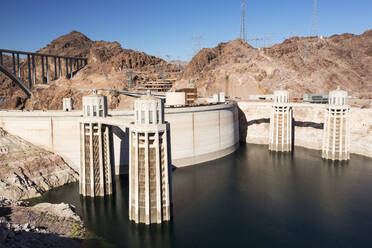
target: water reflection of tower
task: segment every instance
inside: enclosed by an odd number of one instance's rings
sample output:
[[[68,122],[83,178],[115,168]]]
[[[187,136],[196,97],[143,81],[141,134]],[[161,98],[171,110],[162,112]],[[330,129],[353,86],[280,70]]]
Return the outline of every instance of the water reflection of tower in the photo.
[[[169,139],[169,124],[164,122],[164,107],[161,100],[150,95],[147,95],[135,101],[134,108],[135,121],[131,124],[130,129],[129,188],[129,219],[139,223],[143,223],[147,224],[154,223],[160,223],[164,221],[169,221],[171,217],[171,177]]]

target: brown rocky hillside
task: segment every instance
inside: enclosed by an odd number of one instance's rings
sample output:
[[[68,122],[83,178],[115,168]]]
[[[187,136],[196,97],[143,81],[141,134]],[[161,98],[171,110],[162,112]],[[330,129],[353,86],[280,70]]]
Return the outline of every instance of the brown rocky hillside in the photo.
[[[299,97],[307,93],[325,93],[339,85],[355,96],[372,97],[372,29],[360,35],[345,34],[322,38],[310,37],[305,38],[293,37],[281,43],[268,48],[258,49],[253,48],[243,41],[238,39],[225,43],[221,43],[215,48],[202,49],[185,68],[182,80],[177,82],[177,87],[184,87],[190,79],[196,82],[200,95],[209,96],[220,91],[224,91],[230,96],[244,99],[248,99],[249,94],[269,94],[282,85],[291,92],[292,96]]]
[[[10,80],[0,73],[0,95],[5,95],[7,98],[3,108],[16,109],[62,109],[62,97],[73,97],[76,109],[80,108],[82,95],[90,94],[90,89],[98,88],[109,89],[116,89],[121,90],[126,89],[127,79],[126,70],[133,70],[133,77],[137,84],[159,78],[159,71],[163,72],[164,77],[174,77],[173,74],[179,74],[179,66],[171,64],[159,58],[145,54],[145,53],[122,48],[118,42],[93,41],[78,31],[73,31],[68,34],[60,37],[54,40],[45,47],[36,52],[48,54],[55,54],[65,56],[84,57],[88,58],[88,65],[80,71],[70,81],[64,78],[53,81],[54,69],[54,65],[52,59],[49,60],[49,65],[52,84],[41,86],[41,79],[37,82],[38,86],[33,90],[34,98],[27,100],[23,92]],[[111,100],[112,108],[127,106],[132,99],[108,92],[101,92],[108,95]],[[37,74],[41,75],[41,60],[36,58]],[[21,65],[23,78],[27,76],[26,69],[26,64],[24,60]],[[4,58],[9,67],[10,69],[10,58]],[[64,66],[61,67],[64,75]]]
[[[185,87],[191,79],[197,84],[199,95],[208,96],[223,90],[229,96],[236,99],[248,99],[250,94],[269,94],[282,85],[291,92],[293,97],[299,97],[307,93],[326,93],[338,85],[347,90],[353,95],[359,97],[372,97],[372,29],[360,35],[346,34],[322,38],[310,37],[293,37],[269,48],[255,49],[240,39],[220,44],[214,48],[204,48],[185,66],[180,66],[176,63],[169,63],[159,58],[140,52],[122,48],[118,42],[93,41],[75,30],[54,40],[38,52],[70,56],[79,56],[88,58],[88,65],[77,73],[70,81],[64,78],[52,81],[50,85],[42,85],[41,79],[33,90],[34,98],[27,99],[21,90],[10,80],[0,73],[0,94],[7,97],[3,108],[14,109],[62,109],[62,97],[70,97],[74,99],[76,109],[81,108],[81,97],[90,93],[92,89],[112,89],[120,90],[127,89],[128,70],[132,70],[135,83],[139,84],[149,81],[155,81],[164,78],[178,78],[174,88]],[[105,90],[101,92],[109,97],[110,108],[126,108],[131,106],[134,99]],[[41,74],[41,61],[37,60],[37,75]],[[22,62],[22,74],[26,76],[26,63]],[[52,61],[49,61],[50,75],[54,75]],[[10,66],[10,57],[5,57],[4,62]]]

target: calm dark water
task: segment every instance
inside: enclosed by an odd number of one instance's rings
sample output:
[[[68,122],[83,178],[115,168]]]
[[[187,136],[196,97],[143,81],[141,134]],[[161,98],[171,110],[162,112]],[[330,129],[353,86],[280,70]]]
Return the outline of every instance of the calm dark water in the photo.
[[[85,244],[86,247],[299,247],[372,247],[372,159],[353,155],[349,163],[332,163],[324,161],[320,158],[320,152],[296,147],[294,153],[278,155],[269,152],[267,146],[253,145],[246,145],[230,156],[208,163],[175,170],[173,174],[173,207],[174,218],[170,223],[150,226],[137,225],[128,221],[128,176],[117,177],[116,194],[110,197],[94,199],[85,199],[79,196],[77,183],[72,184],[50,191],[33,203],[46,201],[54,203],[66,202],[76,206],[78,214],[82,216],[89,230],[100,237],[100,241]]]

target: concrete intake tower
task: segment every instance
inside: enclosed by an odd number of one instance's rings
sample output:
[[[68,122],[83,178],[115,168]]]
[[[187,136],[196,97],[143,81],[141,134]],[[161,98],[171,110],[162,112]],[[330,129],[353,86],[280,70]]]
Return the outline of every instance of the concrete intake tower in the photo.
[[[80,144],[81,144],[80,152],[81,158],[80,181],[80,194],[91,197],[108,195],[113,193],[113,180],[111,151],[110,140],[112,136],[111,126],[103,124],[102,121],[107,115],[107,101],[106,96],[95,94],[83,97],[83,114],[84,116],[80,124],[81,138]]]
[[[349,160],[350,158],[349,145],[350,147],[350,130],[349,117],[350,107],[347,103],[347,92],[340,90],[338,87],[337,90],[331,91],[329,94],[329,103],[326,109],[323,134],[322,154],[322,158],[326,159],[335,160]]]
[[[130,126],[129,184],[129,219],[139,223],[151,224],[152,223],[160,223],[171,220],[171,171],[169,137],[169,124],[164,122],[164,107],[161,100],[152,96],[148,95],[135,101],[134,108],[135,121]]]
[[[289,92],[283,89],[274,92],[273,101],[271,108],[270,125],[270,129],[269,150],[279,152],[288,152],[292,150],[292,120],[293,112],[291,107],[288,103],[289,99]]]

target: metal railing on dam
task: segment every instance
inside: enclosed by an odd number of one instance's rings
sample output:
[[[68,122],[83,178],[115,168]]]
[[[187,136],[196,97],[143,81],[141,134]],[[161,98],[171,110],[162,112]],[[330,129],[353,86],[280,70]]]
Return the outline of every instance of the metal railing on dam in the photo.
[[[15,82],[25,93],[29,97],[31,94],[32,87],[38,83],[45,84],[49,84],[51,80],[55,80],[61,78],[63,74],[68,78],[72,78],[75,72],[83,68],[87,63],[87,58],[63,56],[48,54],[20,51],[0,49],[0,71]],[[41,72],[37,73],[39,65],[41,68]],[[25,58],[21,58],[21,56],[25,56]]]

